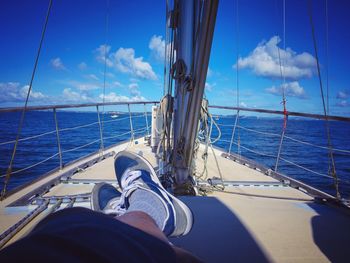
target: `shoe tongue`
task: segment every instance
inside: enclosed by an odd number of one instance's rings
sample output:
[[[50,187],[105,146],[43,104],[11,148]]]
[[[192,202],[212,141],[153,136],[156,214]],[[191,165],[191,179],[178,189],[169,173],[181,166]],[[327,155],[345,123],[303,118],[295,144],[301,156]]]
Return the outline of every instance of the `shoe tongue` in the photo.
[[[123,189],[130,185],[131,184],[136,180],[141,177],[142,174],[140,170],[136,170],[132,171],[126,171],[126,172],[121,181],[121,188]]]
[[[124,203],[122,198],[120,197],[117,197],[110,199],[106,206],[103,210],[104,213],[106,214],[117,215],[121,213],[122,213],[123,208],[122,208]]]

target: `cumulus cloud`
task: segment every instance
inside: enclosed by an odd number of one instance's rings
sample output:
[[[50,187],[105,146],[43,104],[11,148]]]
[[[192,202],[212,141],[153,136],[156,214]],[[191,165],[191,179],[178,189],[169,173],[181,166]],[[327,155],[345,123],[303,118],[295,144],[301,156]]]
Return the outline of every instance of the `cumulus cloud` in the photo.
[[[34,91],[32,90],[30,94],[30,101],[41,103],[54,103],[58,104],[71,103],[82,103],[97,102],[103,99],[103,94],[97,95],[92,94],[91,91],[94,86],[89,86],[89,84],[74,82],[76,84],[69,88],[64,88],[60,95],[55,97],[46,95],[40,92]],[[6,83],[0,83],[0,103],[14,103],[23,102],[26,98],[29,87],[28,85],[21,86],[19,82],[10,82]],[[105,95],[105,101],[109,102],[132,101],[146,101],[147,99],[141,95],[138,85],[135,82],[129,85],[130,96],[125,96],[116,94],[115,92],[111,92]],[[121,84],[117,81],[115,86]]]
[[[82,71],[87,69],[87,64],[84,62],[80,62],[82,63],[78,64],[78,68]]]
[[[117,81],[113,82],[112,85],[114,87],[119,87],[117,88],[122,87],[124,86],[124,85]]]
[[[16,82],[9,82],[5,83],[0,83],[0,103],[9,102],[23,102],[26,98],[28,92],[29,86],[30,85],[21,86],[20,83]],[[49,97],[40,92],[35,92],[32,88],[30,95],[30,100],[33,101],[42,101],[47,98]]]
[[[207,73],[207,77],[212,77],[213,75],[213,70],[212,70],[208,67]]]
[[[117,102],[138,101],[146,101],[147,99],[142,96],[138,93],[133,94],[132,93],[130,97],[118,94],[114,92],[111,92],[104,95],[103,93],[99,94],[98,96],[96,95],[92,95],[87,91],[81,91],[77,92],[70,88],[65,88],[62,93],[62,95],[60,99],[64,102],[83,103],[94,102],[103,101],[103,97],[105,102]]]
[[[109,57],[110,55],[111,46],[107,45],[100,45],[95,51],[96,56],[96,60],[99,62],[104,64],[106,59],[106,64],[108,67],[112,67],[113,65],[113,63]]]
[[[130,94],[133,96],[140,96],[141,94],[141,93],[138,88],[139,88],[138,84],[136,83],[132,83],[128,86]]]
[[[239,106],[240,104],[240,107],[246,108],[247,106],[248,105],[244,102],[240,102]]]
[[[135,57],[135,53],[134,49],[130,48],[119,48],[112,56],[114,63],[115,66],[118,71],[125,73],[129,73],[137,77],[145,79],[149,79],[153,80],[157,79],[156,75],[153,70],[151,66],[148,62],[143,61],[143,57]]]
[[[106,72],[105,75],[106,73],[106,77],[113,78],[116,76],[114,74],[110,72]],[[101,74],[104,75],[104,73]]]
[[[97,81],[98,80],[100,79],[94,74],[90,74],[86,76],[89,78]]]
[[[265,89],[266,92],[271,94],[281,96],[283,92],[283,87],[284,89],[286,97],[287,96],[300,98],[304,99],[306,98],[306,94],[304,88],[301,86],[300,85],[298,81],[292,81],[294,82],[289,82],[281,85],[278,87],[273,86],[269,88]]]
[[[73,87],[81,91],[87,91],[99,89],[102,89],[101,84],[92,83],[88,82],[70,81],[69,80],[68,85]]]
[[[350,92],[349,90],[345,90],[343,91],[339,91],[337,94],[336,98],[337,100],[335,105],[339,107],[349,107],[350,105],[348,101],[347,100],[349,97],[350,99]]]
[[[298,54],[290,48],[286,48],[286,50],[281,49],[277,46],[282,40],[277,36],[273,36],[268,42],[264,41],[258,44],[258,45],[247,57],[239,58],[237,63],[233,66],[242,69],[247,68],[252,70],[256,75],[271,78],[277,78],[281,76],[281,72],[278,52],[280,55],[282,67],[282,71],[287,79],[295,80],[301,78],[311,78],[315,71],[316,63],[315,59],[310,53],[305,52]]]
[[[337,102],[336,105],[336,106],[341,107],[346,107],[350,106],[350,103],[349,105],[348,101],[344,100],[341,100]]]
[[[346,90],[347,91],[339,91],[337,94],[336,98],[339,99],[345,99],[349,98],[350,94],[350,92]]]
[[[211,92],[216,85],[216,83],[211,84],[207,82],[205,84],[205,89],[209,92]]]
[[[109,67],[113,67],[120,72],[129,74],[135,77],[146,79],[155,80],[157,79],[157,77],[151,66],[148,62],[144,61],[143,57],[135,57],[135,50],[132,48],[120,48],[115,52],[111,52],[111,47],[107,45],[102,45],[95,50],[97,62],[104,63]]]
[[[166,41],[162,40],[162,36],[159,36],[153,35],[149,43],[149,47],[152,52],[152,53],[156,59],[162,61],[164,60],[165,48],[165,42]]]
[[[66,68],[63,63],[59,57],[55,58],[54,58],[50,60],[50,64],[54,69],[59,70],[66,70]]]
[[[92,97],[86,92],[77,92],[73,90],[70,88],[65,88],[62,93],[62,98],[64,102],[92,102],[97,101]]]
[[[115,102],[130,101],[130,98],[126,96],[120,95],[118,95],[114,92],[110,92],[110,93],[105,95],[105,96],[102,94],[99,95],[99,97],[102,101],[104,97],[105,98],[105,102]]]
[[[157,60],[163,62],[165,57],[165,49],[166,45],[165,44],[165,40],[162,39],[162,36],[153,35],[149,43],[149,48],[151,51],[152,56]],[[167,46],[167,54],[168,58],[170,56],[170,52],[172,47],[172,43],[168,43]],[[173,55],[176,56],[176,53]]]
[[[136,96],[130,97],[122,95],[119,95],[114,92],[110,92],[110,93],[103,96],[103,94],[100,94],[99,97],[102,101],[104,96],[105,100],[105,102],[122,102],[139,101],[147,101],[147,99],[141,96]]]

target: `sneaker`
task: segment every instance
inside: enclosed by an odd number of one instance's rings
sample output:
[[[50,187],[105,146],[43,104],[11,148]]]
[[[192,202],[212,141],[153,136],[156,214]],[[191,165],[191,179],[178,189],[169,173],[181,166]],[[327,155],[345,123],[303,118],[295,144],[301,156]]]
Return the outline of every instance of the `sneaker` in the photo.
[[[186,235],[191,230],[193,223],[193,216],[192,212],[187,205],[177,198],[166,191],[160,182],[151,164],[141,156],[131,152],[121,151],[115,157],[115,171],[118,182],[123,192],[121,199],[121,205],[127,210],[129,206],[129,202],[128,199],[133,192],[138,189],[149,191],[156,195],[161,201],[163,203],[167,213],[166,221],[164,222],[162,231],[163,231],[165,235],[172,237]]]
[[[122,194],[113,186],[109,184],[105,183],[99,183],[94,186],[94,187],[92,191],[91,200],[91,204],[92,210],[99,212],[101,212],[107,214],[120,215],[124,213],[125,209],[122,208],[120,204],[120,198]]]

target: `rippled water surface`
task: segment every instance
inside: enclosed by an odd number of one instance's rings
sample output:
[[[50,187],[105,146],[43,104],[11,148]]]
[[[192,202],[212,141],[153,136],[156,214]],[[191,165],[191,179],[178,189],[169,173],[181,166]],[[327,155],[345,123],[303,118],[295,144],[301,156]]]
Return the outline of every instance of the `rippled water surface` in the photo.
[[[330,166],[327,147],[327,140],[324,121],[319,120],[291,119],[288,122],[285,138],[283,144],[279,166],[279,171],[330,193],[334,194],[333,180],[327,177]],[[19,143],[12,171],[17,171],[44,160],[53,157],[47,161],[30,169],[14,174],[9,182],[9,190],[31,180],[59,166],[59,157],[55,155],[58,151],[54,117],[52,112],[27,112],[21,139],[44,133],[49,133],[38,138],[23,141]],[[244,156],[255,160],[273,169],[276,159],[283,120],[281,119],[246,117],[239,118],[239,125],[235,133],[232,152],[239,152]],[[60,140],[63,153],[63,163],[67,163],[92,152],[97,151],[100,147],[100,133],[97,114],[92,112],[67,112],[59,111],[57,116],[60,132]],[[330,121],[332,143],[335,150],[334,154],[337,174],[340,179],[340,189],[343,197],[350,198],[350,123]],[[1,113],[0,118],[0,174],[5,175],[13,148],[13,143],[4,143],[16,139],[17,127],[20,113]],[[119,114],[118,118],[113,118],[108,114],[103,114],[103,134],[105,147],[125,140],[130,139],[130,124],[128,114]],[[215,145],[228,151],[231,138],[235,116],[220,116],[216,121],[219,125],[221,132],[221,139]],[[145,116],[141,113],[133,113],[133,128],[137,132],[136,136],[146,135],[146,123]],[[290,162],[294,163],[316,173],[294,166]],[[213,127],[213,138],[218,135],[218,131]],[[2,189],[4,176],[0,180],[0,186]],[[310,146],[310,144],[321,146],[327,149]],[[78,129],[70,129],[77,126],[84,126]],[[299,140],[306,143],[298,143],[294,140]],[[241,147],[236,146],[238,141]],[[149,124],[151,119],[148,115]],[[261,132],[256,133],[250,130]]]

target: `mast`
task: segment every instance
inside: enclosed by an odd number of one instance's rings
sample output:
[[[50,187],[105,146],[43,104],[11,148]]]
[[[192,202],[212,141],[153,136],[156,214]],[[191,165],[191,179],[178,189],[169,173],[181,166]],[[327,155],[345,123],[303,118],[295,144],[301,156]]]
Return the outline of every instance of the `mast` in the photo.
[[[189,194],[189,191],[181,191],[187,189],[193,172],[192,165],[195,141],[197,137],[198,125],[204,90],[213,36],[218,4],[218,0],[175,0],[175,12],[177,15],[177,38],[175,39],[176,57],[176,61],[172,70],[175,81],[174,113],[173,132],[172,172],[175,178],[175,190],[184,194]]]

